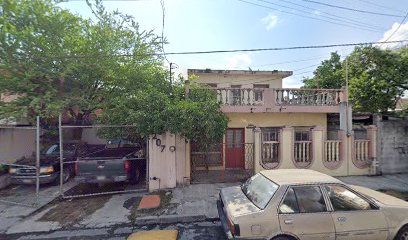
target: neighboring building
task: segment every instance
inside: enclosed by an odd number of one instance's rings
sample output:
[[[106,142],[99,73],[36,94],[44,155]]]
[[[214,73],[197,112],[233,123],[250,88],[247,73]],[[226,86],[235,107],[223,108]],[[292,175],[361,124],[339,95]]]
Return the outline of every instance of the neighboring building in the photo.
[[[201,181],[203,176],[211,176],[211,171],[234,172],[228,170],[241,170],[250,174],[265,169],[290,168],[309,168],[337,176],[369,174],[375,173],[375,164],[371,164],[375,158],[375,133],[376,129],[373,125],[366,128],[365,139],[354,140],[351,128],[351,107],[347,103],[346,93],[344,89],[296,89],[282,88],[283,79],[292,75],[292,71],[254,71],[232,70],[188,69],[188,76],[194,75],[198,77],[195,82],[204,84],[218,92],[218,99],[222,104],[222,110],[228,117],[230,121],[223,142],[211,148],[208,154],[191,144],[191,178]],[[338,113],[340,125],[339,129],[331,129],[328,133],[328,114]]]

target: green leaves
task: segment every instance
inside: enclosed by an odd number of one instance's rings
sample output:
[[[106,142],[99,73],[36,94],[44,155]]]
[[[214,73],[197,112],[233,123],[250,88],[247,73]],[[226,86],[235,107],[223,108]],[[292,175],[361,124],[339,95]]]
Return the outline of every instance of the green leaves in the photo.
[[[356,47],[352,53],[347,57],[348,63],[349,85],[349,95],[352,102],[354,111],[361,112],[384,112],[395,108],[396,102],[403,94],[404,91],[408,89],[408,48],[404,47],[397,51],[384,50],[371,46],[365,46],[363,47]],[[340,61],[340,56],[335,52],[331,54],[331,58],[322,62],[315,72],[313,78],[305,78],[303,81],[305,88],[340,88],[345,86],[346,60]]]

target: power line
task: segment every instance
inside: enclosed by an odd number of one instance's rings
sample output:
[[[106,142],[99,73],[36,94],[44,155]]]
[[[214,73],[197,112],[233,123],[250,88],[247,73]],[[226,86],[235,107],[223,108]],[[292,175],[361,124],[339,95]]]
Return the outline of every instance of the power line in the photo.
[[[401,43],[408,42],[408,39],[404,40],[393,41],[381,42],[366,42],[354,43],[336,44],[320,45],[298,46],[286,47],[264,48],[246,49],[224,50],[199,51],[174,52],[169,52],[165,55],[186,55],[207,54],[230,53],[241,52],[249,52],[272,51],[283,51],[290,50],[313,49],[329,48],[338,47],[345,47],[367,45],[375,45],[384,44]],[[126,54],[108,55],[80,56],[82,55],[66,56],[56,56],[52,57],[48,56],[33,56],[33,58],[94,58],[99,58],[122,57],[132,57],[155,56],[159,56],[163,53],[147,53],[145,54]]]
[[[251,67],[262,67],[267,66],[278,65],[290,63],[302,62],[306,61],[310,61],[314,60],[321,59],[327,56],[328,55],[320,55],[322,56],[306,59],[292,60],[290,61],[278,62],[266,64],[260,65],[255,65]]]
[[[407,18],[408,16],[408,10],[406,14],[398,26],[395,30],[384,42],[386,42],[393,37],[393,36],[400,28]]]
[[[365,23],[365,22],[360,21],[342,16],[337,15],[330,13],[325,12],[321,10],[313,8],[300,4],[294,3],[290,1],[286,0],[278,0],[282,2],[283,2],[297,6],[307,9],[320,12],[321,13],[325,14],[332,17],[335,17],[342,21],[347,20],[347,22],[356,24],[357,25],[369,27],[374,29],[378,29],[385,30],[384,28],[374,25]]]
[[[390,10],[397,12],[404,13],[403,11],[397,9],[382,5],[378,4],[377,3],[365,0],[358,0],[358,1],[366,3],[370,5],[376,6],[382,8]]]
[[[282,12],[284,13],[302,17],[312,19],[330,23],[332,24],[344,26],[358,29],[368,31],[375,32],[379,32],[381,31],[376,31],[371,29],[359,27],[344,23],[336,22],[335,22],[328,20],[323,19],[310,16],[297,13],[295,13],[271,7],[255,3],[244,0],[236,0],[242,2],[256,6],[265,8],[273,10]],[[256,0],[259,1],[263,1],[261,0]],[[272,4],[271,2],[270,4]]]
[[[162,42],[161,40],[163,55],[164,59],[170,64],[169,60],[167,59],[166,54],[164,47],[164,36],[165,20],[165,13],[164,0],[160,0],[160,2],[162,10],[162,37],[161,35]]]
[[[310,0],[300,0],[303,1],[312,3],[326,6],[330,7],[335,8],[346,10],[363,13],[368,14],[383,16],[394,17],[404,17],[400,15],[399,15],[383,13],[369,11],[358,9],[345,7],[343,6],[334,5],[321,2]]]

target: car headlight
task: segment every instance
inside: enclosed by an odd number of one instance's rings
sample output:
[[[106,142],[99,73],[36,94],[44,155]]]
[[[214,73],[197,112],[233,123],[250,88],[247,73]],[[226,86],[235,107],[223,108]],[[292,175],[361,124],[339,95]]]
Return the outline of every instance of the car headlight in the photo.
[[[41,167],[40,169],[40,173],[53,173],[54,172],[54,168],[52,167]]]
[[[16,173],[17,171],[17,169],[15,168],[9,168],[9,173],[12,174]]]

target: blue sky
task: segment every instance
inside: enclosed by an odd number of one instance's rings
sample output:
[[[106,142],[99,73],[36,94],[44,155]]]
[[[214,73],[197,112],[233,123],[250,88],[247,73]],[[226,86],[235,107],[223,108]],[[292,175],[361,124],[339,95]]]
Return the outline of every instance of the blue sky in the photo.
[[[165,18],[164,35],[170,44],[165,45],[165,52],[176,52],[264,48],[347,43],[370,42],[384,40],[396,29],[408,10],[408,0],[315,0],[319,2],[360,10],[395,15],[390,17],[339,9],[317,4],[307,0],[163,0],[165,9]],[[284,87],[300,87],[303,76],[311,76],[313,71],[322,60],[327,59],[332,51],[338,51],[343,57],[353,49],[349,47],[343,48],[337,48],[239,53],[206,54],[185,56],[175,55],[166,56],[169,61],[175,63],[179,66],[177,71],[185,75],[188,68],[232,69],[255,70],[285,70],[294,71],[294,76],[284,79]],[[156,34],[161,35],[162,31],[162,9],[160,0],[137,0],[133,1],[105,1],[104,5],[109,10],[117,10],[134,16],[140,25],[141,29],[154,30]],[[69,1],[58,5],[86,17],[91,17],[91,13],[84,1]],[[408,18],[404,23],[390,40],[401,40],[408,39]]]

